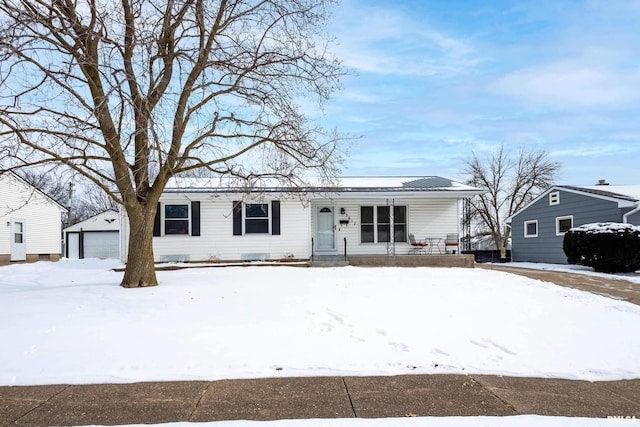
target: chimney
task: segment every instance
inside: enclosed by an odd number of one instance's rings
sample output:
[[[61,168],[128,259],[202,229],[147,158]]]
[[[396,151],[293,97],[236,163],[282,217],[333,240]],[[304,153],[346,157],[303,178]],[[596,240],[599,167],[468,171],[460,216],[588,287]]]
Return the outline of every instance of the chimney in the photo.
[[[596,185],[601,186],[606,186],[610,184],[608,183],[607,183],[605,179],[600,179]]]

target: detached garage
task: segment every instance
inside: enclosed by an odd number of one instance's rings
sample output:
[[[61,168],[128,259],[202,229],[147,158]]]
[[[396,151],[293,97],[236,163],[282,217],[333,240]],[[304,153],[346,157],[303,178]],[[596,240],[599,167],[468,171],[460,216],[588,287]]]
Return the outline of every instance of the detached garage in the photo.
[[[119,259],[119,229],[120,225],[119,214],[115,211],[109,210],[75,224],[63,230],[65,243],[65,257],[73,259],[93,258],[108,259]]]

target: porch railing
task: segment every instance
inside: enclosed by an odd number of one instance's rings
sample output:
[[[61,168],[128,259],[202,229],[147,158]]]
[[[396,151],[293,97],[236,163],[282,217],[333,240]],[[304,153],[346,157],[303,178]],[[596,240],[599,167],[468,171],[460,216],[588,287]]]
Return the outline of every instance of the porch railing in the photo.
[[[348,260],[347,255],[347,239],[348,238],[344,237],[344,258],[346,262]]]

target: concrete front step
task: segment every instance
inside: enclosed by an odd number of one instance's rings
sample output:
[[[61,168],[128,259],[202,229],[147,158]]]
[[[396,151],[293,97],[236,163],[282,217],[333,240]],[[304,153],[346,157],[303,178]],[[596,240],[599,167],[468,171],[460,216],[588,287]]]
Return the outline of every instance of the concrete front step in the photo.
[[[349,262],[345,258],[343,255],[341,256],[314,256],[311,262],[311,267],[339,267],[348,266]]]

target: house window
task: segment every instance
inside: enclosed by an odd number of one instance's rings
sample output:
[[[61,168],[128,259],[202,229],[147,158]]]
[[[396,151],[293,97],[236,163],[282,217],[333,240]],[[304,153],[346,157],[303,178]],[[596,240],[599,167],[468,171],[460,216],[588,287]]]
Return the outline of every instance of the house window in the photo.
[[[390,242],[390,232],[391,228],[390,219],[390,206],[377,206],[377,232],[378,242]]]
[[[564,216],[562,217],[557,217],[556,220],[556,235],[563,235],[570,230],[573,226],[573,217],[571,216]]]
[[[269,203],[251,204],[246,204],[241,201],[234,201],[232,205],[233,225],[232,230],[234,236],[240,236],[244,234],[264,234],[281,235],[281,205],[279,200],[274,200]]]
[[[549,194],[549,205],[558,205],[560,202],[560,196],[559,192],[553,192]]]
[[[164,204],[164,235],[183,234],[189,234],[189,204]]]
[[[19,244],[25,243],[24,242],[24,236],[23,223],[21,222],[16,222],[18,221],[14,222],[14,243]]]
[[[534,220],[530,221],[525,221],[524,226],[524,236],[525,238],[532,237],[537,237],[538,235],[538,222],[537,220]]]
[[[269,234],[269,205],[265,203],[266,204],[245,204],[245,234],[256,234],[260,233],[265,234]]]
[[[361,206],[361,243],[374,243],[374,210],[373,206]]]
[[[407,223],[406,206],[394,206],[394,240],[397,242],[407,242]]]
[[[361,243],[379,243],[390,242],[392,233],[393,233],[395,242],[407,242],[406,210],[406,206],[393,206],[393,223],[391,217],[391,206],[361,206],[361,216],[360,220],[361,228]]]
[[[153,226],[153,236],[158,237],[165,235],[183,235],[200,236],[200,201],[191,201],[190,203],[172,204],[165,204],[158,202],[156,213]]]

